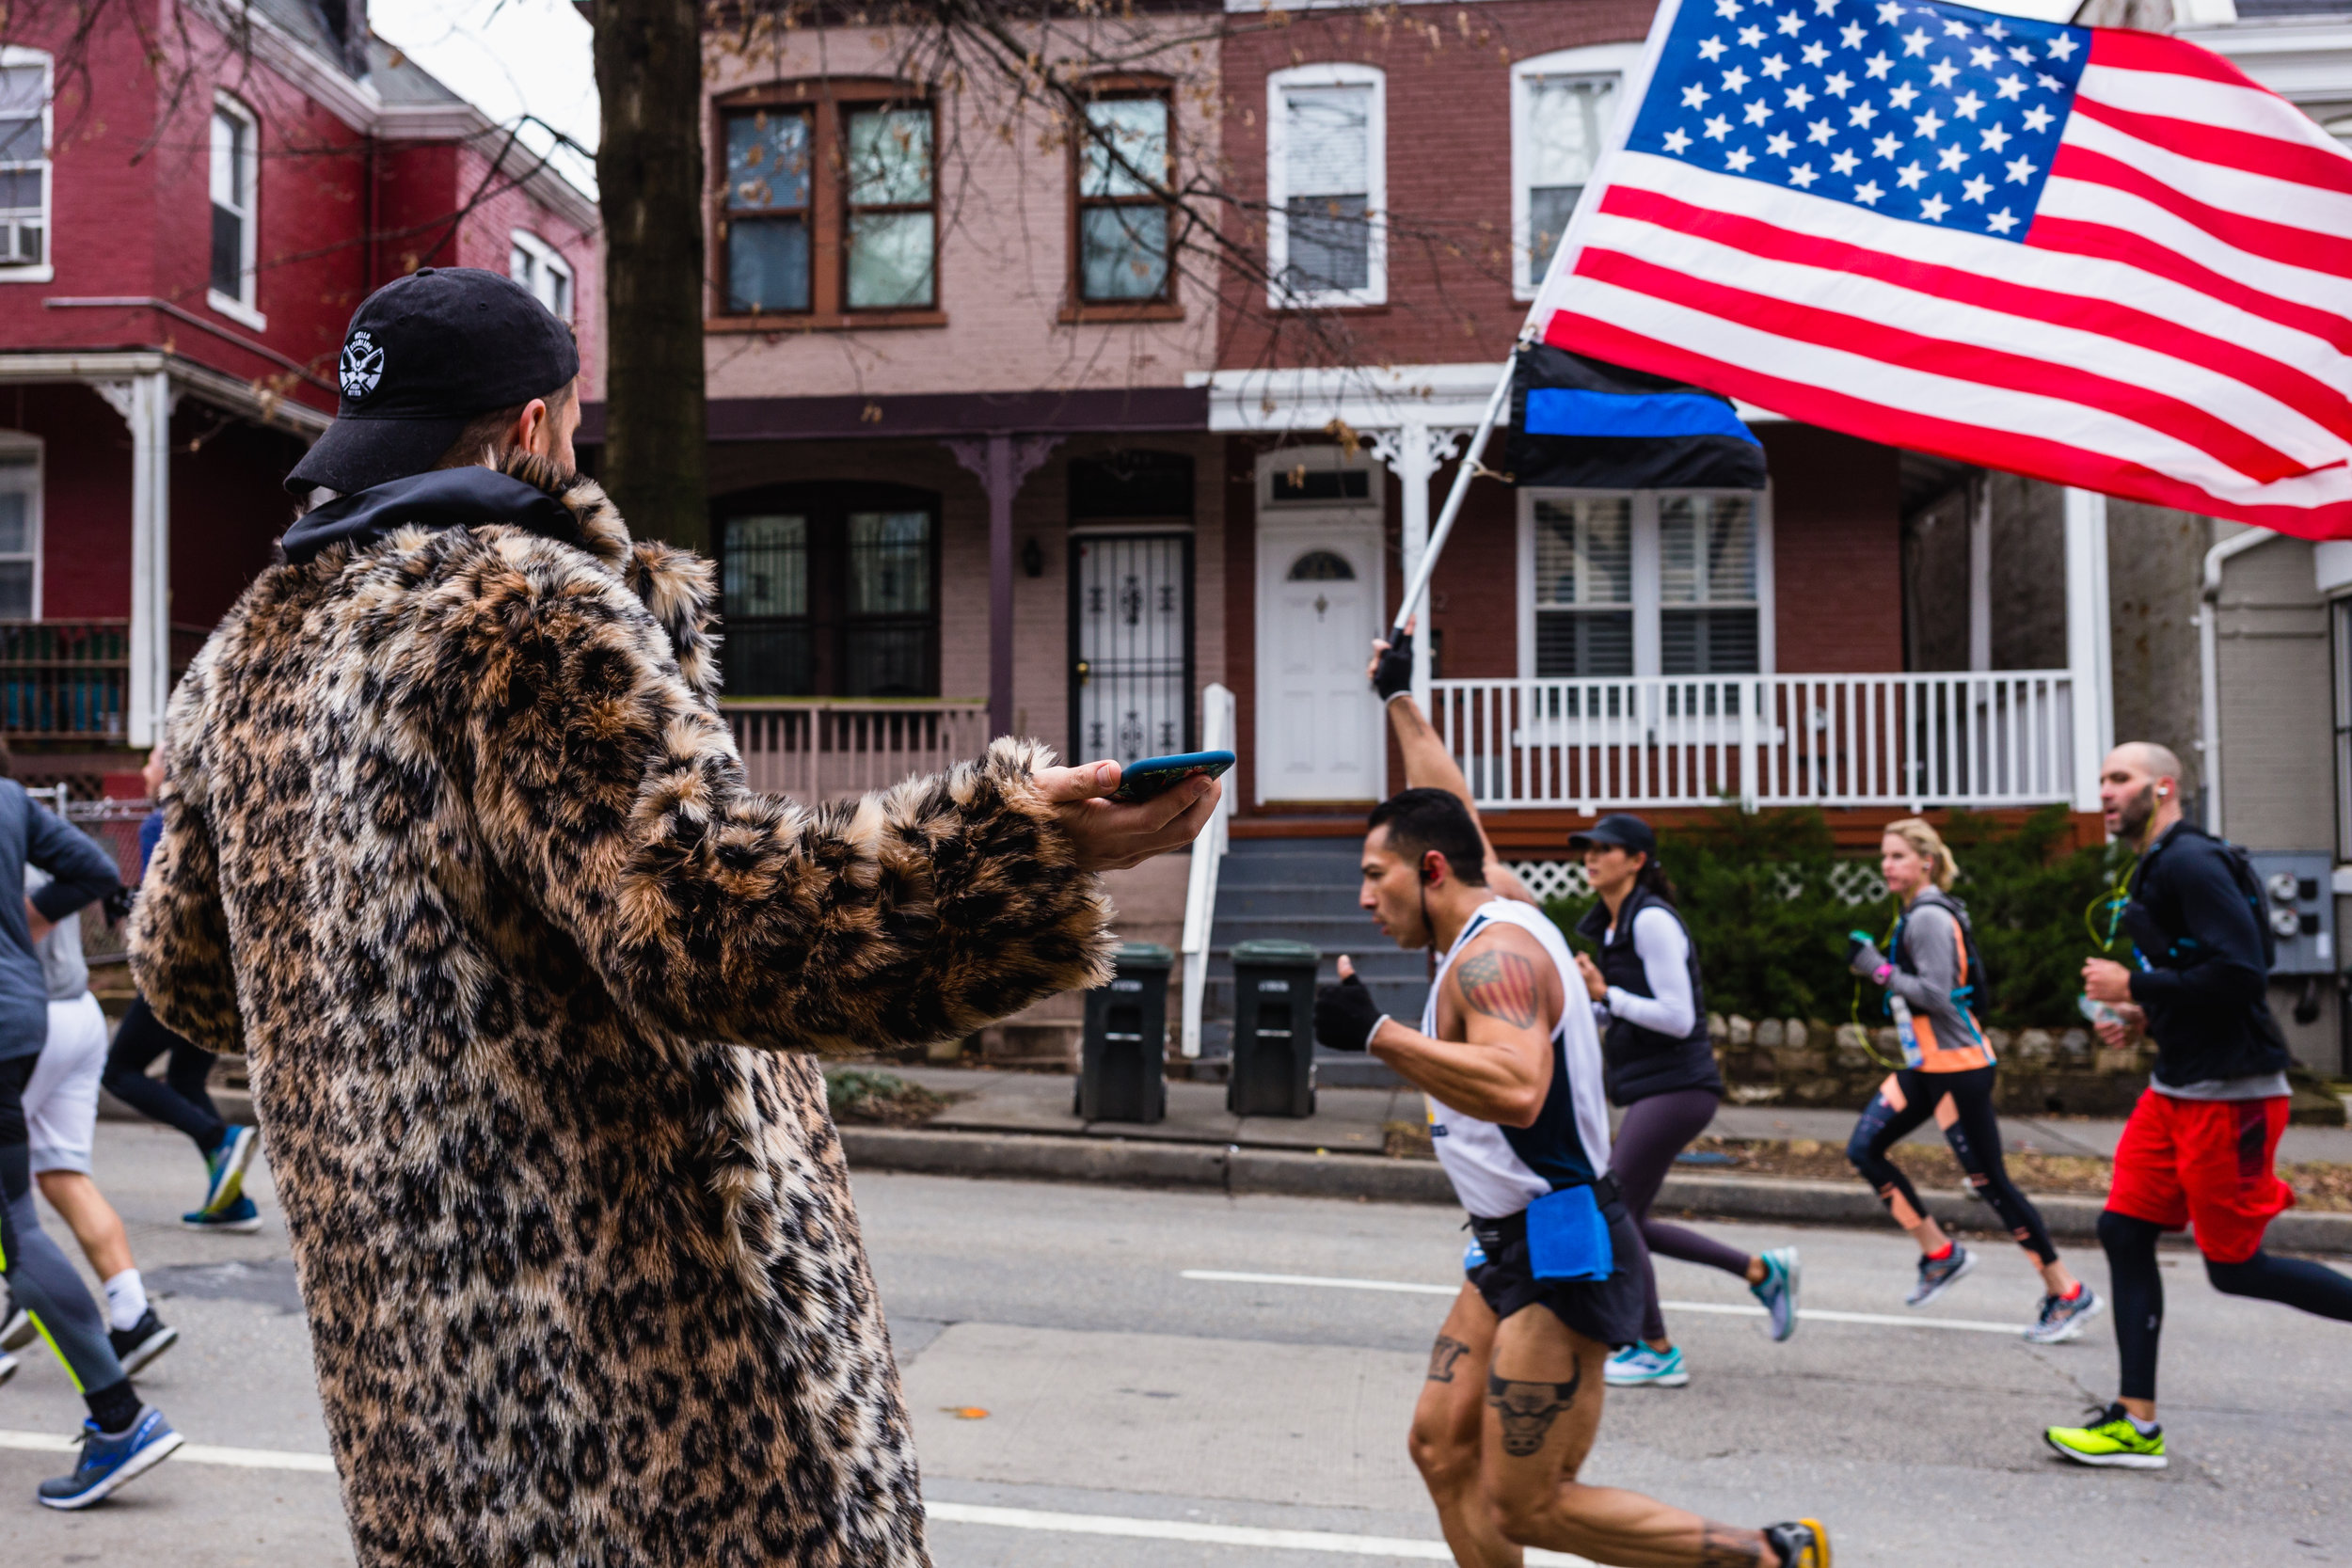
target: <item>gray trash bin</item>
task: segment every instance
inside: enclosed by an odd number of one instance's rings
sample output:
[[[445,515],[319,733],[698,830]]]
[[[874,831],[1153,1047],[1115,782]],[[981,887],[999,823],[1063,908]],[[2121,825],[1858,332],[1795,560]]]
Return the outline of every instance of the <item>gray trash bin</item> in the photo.
[[[1305,1117],[1313,1115],[1313,1014],[1319,950],[1311,944],[1288,941],[1264,940],[1241,942],[1232,949],[1235,983],[1232,1059],[1228,1086],[1228,1109],[1234,1115]]]
[[[1155,943],[1125,943],[1117,951],[1115,975],[1107,985],[1087,992],[1076,1112],[1083,1119],[1154,1123],[1166,1116],[1165,1052],[1167,1033],[1167,1000],[1173,953]]]

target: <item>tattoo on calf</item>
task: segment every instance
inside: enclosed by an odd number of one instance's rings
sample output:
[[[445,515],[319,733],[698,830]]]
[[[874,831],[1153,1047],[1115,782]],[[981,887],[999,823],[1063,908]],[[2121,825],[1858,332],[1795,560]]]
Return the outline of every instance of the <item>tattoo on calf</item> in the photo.
[[[1469,1350],[1468,1344],[1442,1334],[1438,1338],[1433,1348],[1426,1381],[1450,1382],[1454,1381],[1455,1364]]]
[[[1536,1022],[1539,992],[1535,970],[1526,958],[1515,953],[1488,951],[1465,959],[1456,972],[1466,1006],[1522,1028]]]
[[[1564,1384],[1542,1381],[1506,1380],[1489,1372],[1487,1402],[1497,1410],[1502,1423],[1504,1452],[1516,1458],[1534,1455],[1543,1446],[1552,1423],[1572,1407],[1581,1381],[1581,1356],[1575,1358],[1572,1378]]]
[[[1751,1533],[1710,1523],[1704,1526],[1698,1561],[1701,1568],[1762,1568],[1766,1561],[1762,1543]]]

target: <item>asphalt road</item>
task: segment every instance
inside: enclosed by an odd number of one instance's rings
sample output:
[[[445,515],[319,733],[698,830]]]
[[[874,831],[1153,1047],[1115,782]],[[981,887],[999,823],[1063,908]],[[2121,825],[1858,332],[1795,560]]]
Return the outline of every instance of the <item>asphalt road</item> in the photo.
[[[857,1187],[917,1427],[939,1568],[1365,1568],[1445,1560],[1402,1435],[1462,1243],[1454,1215],[1433,1209],[876,1175]],[[1807,1307],[1821,1310],[1788,1345],[1771,1345],[1750,1315],[1683,1308],[1671,1316],[1694,1372],[1689,1388],[1613,1392],[1589,1476],[1750,1524],[1808,1512],[1833,1522],[1841,1568],[2029,1563],[2248,1565],[2351,1564],[2352,1329],[2213,1293],[2192,1256],[2169,1254],[2165,1413],[2175,1464],[2162,1475],[2081,1472],[2046,1454],[2037,1432],[2112,1387],[2113,1350],[2105,1319],[2080,1343],[2039,1349],[1987,1327],[2024,1321],[2037,1287],[2009,1247],[1922,1316],[1900,1307],[1912,1252],[1893,1230],[1779,1233],[1726,1225],[1718,1232],[1751,1246],[1794,1240],[1804,1249]],[[62,1459],[28,1447],[70,1433],[80,1412],[60,1368],[38,1355],[0,1396],[0,1535],[9,1567],[148,1560],[193,1568],[349,1562],[305,1344],[265,1175],[256,1184],[272,1227],[251,1239],[190,1235],[173,1222],[193,1198],[197,1163],[177,1134],[110,1123],[100,1129],[100,1167],[183,1341],[141,1384],[201,1449],[168,1464],[103,1508],[75,1516],[38,1511],[28,1494]],[[1670,1300],[1736,1309],[1748,1299],[1731,1279],[1669,1261],[1661,1282]],[[2103,1285],[2102,1260],[2083,1253],[2075,1266]]]

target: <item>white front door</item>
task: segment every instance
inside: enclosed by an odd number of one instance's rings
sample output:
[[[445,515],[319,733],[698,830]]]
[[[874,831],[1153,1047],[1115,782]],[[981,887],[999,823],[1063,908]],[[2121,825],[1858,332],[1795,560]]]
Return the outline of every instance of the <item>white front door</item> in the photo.
[[[1286,517],[1279,524],[1262,524],[1259,549],[1258,756],[1255,776],[1259,801],[1375,800],[1386,793],[1383,712],[1367,687],[1364,672],[1382,617],[1381,557],[1378,517],[1357,513],[1317,521]]]

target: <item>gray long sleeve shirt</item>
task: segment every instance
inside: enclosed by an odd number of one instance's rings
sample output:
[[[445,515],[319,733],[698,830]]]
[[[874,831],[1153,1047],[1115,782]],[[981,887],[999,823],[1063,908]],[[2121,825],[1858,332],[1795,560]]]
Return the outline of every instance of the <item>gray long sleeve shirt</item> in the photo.
[[[113,861],[95,842],[33,801],[16,781],[0,779],[0,1061],[39,1053],[47,1040],[50,985],[35,950],[25,916],[24,867],[36,865],[54,879],[33,895],[33,904],[44,917],[54,922],[106,895],[120,884]]]
[[[1923,894],[1906,911],[1899,939],[1898,967],[1887,976],[1887,990],[1902,997],[1915,1015],[1931,1019],[1936,1039],[1950,1049],[1975,1042],[1977,1030],[1951,995],[1961,982],[1961,946],[1958,922],[1948,908]],[[1907,959],[1911,973],[1900,966]]]

